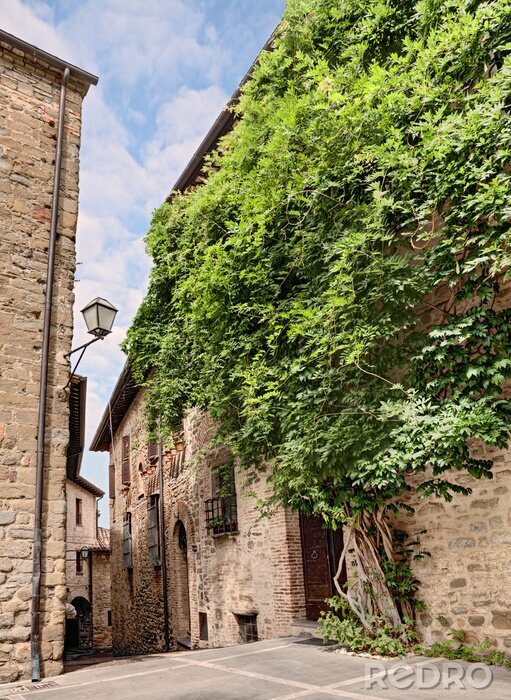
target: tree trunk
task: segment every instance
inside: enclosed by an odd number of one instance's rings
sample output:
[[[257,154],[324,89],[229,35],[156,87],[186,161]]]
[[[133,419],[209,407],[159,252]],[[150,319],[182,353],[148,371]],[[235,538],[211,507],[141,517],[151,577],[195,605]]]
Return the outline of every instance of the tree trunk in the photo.
[[[384,510],[378,510],[374,513],[367,512],[350,520],[349,524],[344,526],[344,547],[340,557],[334,583],[339,595],[346,600],[368,633],[372,632],[372,618],[378,617],[390,621],[394,628],[398,628],[402,623],[399,611],[386,583],[381,564],[382,548],[388,560],[394,563],[396,558],[390,529],[385,519]],[[339,582],[345,563],[348,574],[347,585],[343,588]]]

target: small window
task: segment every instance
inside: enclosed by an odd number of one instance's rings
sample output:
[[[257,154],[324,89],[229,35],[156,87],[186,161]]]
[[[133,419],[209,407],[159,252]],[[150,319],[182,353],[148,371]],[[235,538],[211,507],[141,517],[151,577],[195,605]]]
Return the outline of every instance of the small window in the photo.
[[[76,551],[76,574],[83,574],[83,559],[81,553],[81,551]]]
[[[204,612],[199,612],[199,637],[201,641],[208,641],[208,627],[207,614]]]
[[[148,513],[148,542],[149,560],[152,565],[156,567],[161,565],[160,536],[159,528],[160,512],[159,514],[160,500],[158,494],[153,494],[150,499],[150,503]]]
[[[112,612],[111,610],[107,610],[107,626],[110,627],[112,626]]]
[[[211,531],[213,535],[218,535],[230,533],[238,531],[236,494],[235,487],[234,468],[232,463],[228,463],[219,467],[212,472],[212,498],[205,501],[206,527]]]
[[[130,436],[123,436],[122,441],[122,484],[130,484]]]
[[[132,553],[132,524],[131,513],[127,512],[124,514],[123,525],[123,558],[124,568],[129,570],[133,568]]]
[[[80,498],[76,498],[75,501],[75,507],[76,525],[78,526],[82,526],[82,499]]]
[[[235,614],[239,629],[240,637],[243,642],[248,643],[258,641],[257,624],[257,614],[251,614],[247,615],[243,614]]]

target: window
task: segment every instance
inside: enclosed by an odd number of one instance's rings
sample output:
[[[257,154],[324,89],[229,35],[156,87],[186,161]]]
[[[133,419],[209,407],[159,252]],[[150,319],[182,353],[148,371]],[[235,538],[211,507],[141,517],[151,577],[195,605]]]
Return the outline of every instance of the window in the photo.
[[[199,612],[199,637],[201,641],[208,641],[208,627],[207,614],[204,612]]]
[[[81,551],[76,551],[76,574],[83,574],[83,559],[81,555]]]
[[[75,501],[75,509],[76,525],[78,526],[82,526],[82,499],[80,498],[76,498]]]
[[[243,642],[248,643],[258,641],[257,624],[257,614],[235,614],[235,615],[239,628],[240,637]]]
[[[115,496],[115,466],[113,463],[109,465],[109,498],[114,500]]]
[[[111,610],[107,610],[107,626],[110,627],[112,626],[112,612]]]
[[[133,568],[132,555],[132,524],[131,513],[127,512],[124,514],[123,525],[123,558],[124,568],[129,570]]]
[[[158,459],[159,454],[158,443],[156,442],[149,442],[148,445],[148,460],[152,463],[156,462]]]
[[[161,565],[160,537],[159,526],[160,515],[159,511],[160,505],[159,494],[153,494],[150,499],[150,503],[148,513],[148,540],[149,560],[152,565],[156,567]]]
[[[237,508],[235,487],[234,470],[232,463],[229,462],[215,469],[212,474],[212,498],[205,501],[206,525],[207,529],[211,531],[213,535],[218,535],[237,532],[238,528],[237,517]]]
[[[122,441],[122,484],[130,484],[130,436],[123,436]]]

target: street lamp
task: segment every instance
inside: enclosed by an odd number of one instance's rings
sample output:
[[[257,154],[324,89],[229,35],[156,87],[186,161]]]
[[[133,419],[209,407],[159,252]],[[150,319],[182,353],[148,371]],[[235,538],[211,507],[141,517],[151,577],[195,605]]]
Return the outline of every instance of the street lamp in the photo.
[[[82,351],[75,366],[70,375],[68,382],[64,388],[67,388],[80,362],[87,347],[97,341],[102,340],[110,334],[117,312],[117,310],[108,300],[98,297],[84,307],[81,312],[82,313],[89,333],[95,337],[92,340],[78,347],[65,355],[66,359],[76,352]]]
[[[98,297],[83,308],[81,312],[83,315],[89,333],[99,338],[103,338],[111,332],[114,320],[118,310],[109,302],[105,299]]]

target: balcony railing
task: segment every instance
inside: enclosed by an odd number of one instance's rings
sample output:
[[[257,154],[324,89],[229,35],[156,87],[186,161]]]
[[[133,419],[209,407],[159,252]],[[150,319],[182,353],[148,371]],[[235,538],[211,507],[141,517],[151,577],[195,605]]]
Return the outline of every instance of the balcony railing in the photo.
[[[217,497],[205,500],[205,505],[206,525],[207,529],[211,531],[213,535],[218,535],[232,533],[238,531],[236,497],[233,495],[229,497]]]

